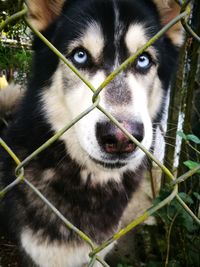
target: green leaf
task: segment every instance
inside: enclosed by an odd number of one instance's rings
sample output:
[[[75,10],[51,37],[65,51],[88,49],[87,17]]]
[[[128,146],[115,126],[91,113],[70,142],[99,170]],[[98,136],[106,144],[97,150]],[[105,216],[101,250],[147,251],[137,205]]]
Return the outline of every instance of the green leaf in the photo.
[[[200,144],[200,140],[197,136],[193,135],[188,135],[186,136],[187,140],[191,141],[197,144]]]
[[[183,192],[181,192],[177,195],[179,195],[183,201],[187,204],[193,204],[194,202],[191,197],[187,194]]]
[[[116,266],[118,267],[133,267],[133,266],[125,264],[121,264],[121,263]]]
[[[147,267],[162,267],[163,266],[161,262],[150,261],[147,265]]]
[[[197,167],[198,165],[199,167],[199,163],[189,160],[187,161],[185,161],[184,164],[186,166],[191,170]],[[200,171],[196,172],[199,174],[200,174]]]
[[[180,212],[180,214],[178,218],[177,217],[177,221],[181,227],[185,227],[183,228],[187,229],[188,234],[189,233],[192,233],[198,229],[198,225],[194,223],[194,221],[190,215],[183,209]]]
[[[184,131],[177,131],[177,135],[181,137],[182,139],[187,140],[187,136],[182,132]]]
[[[193,194],[200,202],[200,194],[196,192],[193,192]]]
[[[181,267],[181,266],[180,262],[176,260],[173,260],[168,263],[168,267]]]

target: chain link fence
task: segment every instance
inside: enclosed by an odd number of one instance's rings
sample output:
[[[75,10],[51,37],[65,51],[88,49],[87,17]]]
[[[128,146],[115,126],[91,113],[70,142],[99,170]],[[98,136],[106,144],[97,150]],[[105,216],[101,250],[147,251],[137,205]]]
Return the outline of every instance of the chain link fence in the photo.
[[[124,62],[113,72],[112,72],[98,88],[94,88],[90,82],[84,78],[82,74],[50,43],[45,37],[30,24],[26,17],[27,12],[27,8],[24,4],[20,11],[10,17],[0,25],[0,31],[10,23],[18,19],[23,18],[32,31],[58,56],[60,60],[64,62],[68,68],[70,68],[87,86],[93,93],[92,102],[91,106],[89,107],[83,112],[40,147],[21,162],[20,160],[0,137],[0,146],[7,151],[7,152],[16,164],[16,180],[0,191],[0,196],[2,199],[5,194],[19,183],[26,183],[34,192],[60,219],[68,228],[72,230],[80,236],[80,238],[90,246],[91,250],[89,255],[91,260],[88,266],[93,266],[97,260],[100,264],[105,267],[109,265],[97,255],[98,253],[105,249],[105,248],[119,239],[135,227],[143,222],[157,211],[171,202],[175,197],[182,206],[197,224],[200,225],[200,220],[181,198],[178,194],[178,190],[179,184],[183,182],[194,174],[200,170],[200,166],[199,164],[189,171],[177,178],[157,159],[148,151],[109,113],[100,105],[100,93],[118,74],[124,70],[137,59],[140,54],[141,54],[174,25],[180,21],[188,35],[195,39],[198,42],[200,42],[200,38],[189,25],[189,20],[191,12],[191,1],[184,1],[178,0],[177,2],[181,7],[181,11],[179,15],[171,21],[132,56],[130,57]],[[43,151],[62,136],[67,131],[80,120],[94,109],[98,109],[103,113],[134,143],[146,154],[149,159],[155,163],[170,181],[171,194],[159,203],[147,210],[140,216],[100,245],[101,246],[96,247],[91,239],[83,232],[74,225],[57,210],[38,190],[34,185],[29,182],[24,175],[24,171],[29,162],[34,159],[37,155]]]

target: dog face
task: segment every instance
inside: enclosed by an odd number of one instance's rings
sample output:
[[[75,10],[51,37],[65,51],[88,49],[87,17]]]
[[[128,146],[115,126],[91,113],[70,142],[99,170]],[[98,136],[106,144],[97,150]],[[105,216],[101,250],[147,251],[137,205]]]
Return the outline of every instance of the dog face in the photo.
[[[42,30],[49,39],[84,76],[97,89],[108,75],[130,56],[136,52],[154,35],[161,29],[162,25],[158,9],[163,11],[164,5],[162,0],[158,3],[144,0],[140,1],[109,1],[73,0],[65,2],[57,1],[53,4],[47,4],[48,1],[42,1],[40,12],[37,8],[37,1],[30,1],[30,13],[37,27]],[[100,95],[100,105],[111,114],[139,141],[149,150],[151,146],[153,137],[153,124],[160,116],[166,93],[170,80],[177,53],[175,46],[181,42],[180,32],[175,35],[172,29],[144,52],[126,70],[122,72],[109,84],[103,90]],[[89,168],[118,169],[123,171],[128,169],[135,170],[141,163],[144,153],[131,142],[117,127],[113,125],[103,113],[95,109],[77,123],[60,138],[66,143],[67,150],[71,157],[83,166]],[[40,62],[46,66],[46,76],[40,92],[44,115],[54,131],[58,131],[92,105],[92,92],[76,75],[43,46],[35,52],[40,55]],[[174,7],[170,7],[171,2],[167,1],[168,13],[172,9],[174,17]],[[50,14],[46,18],[40,14],[41,10],[46,14]],[[46,65],[52,64],[50,68]]]

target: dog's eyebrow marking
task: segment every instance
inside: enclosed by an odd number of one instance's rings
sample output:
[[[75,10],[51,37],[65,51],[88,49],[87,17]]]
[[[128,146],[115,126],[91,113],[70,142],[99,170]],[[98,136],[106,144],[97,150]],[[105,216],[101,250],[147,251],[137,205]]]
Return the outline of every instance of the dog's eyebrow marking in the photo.
[[[131,55],[132,55],[138,51],[144,45],[145,45],[150,38],[147,34],[145,30],[145,27],[141,24],[131,24],[128,29],[125,37],[125,41],[126,47],[127,47],[130,54]],[[146,51],[147,51],[151,54],[154,59],[158,58],[157,57],[156,49],[152,46],[146,49]]]
[[[143,25],[139,24],[131,24],[128,29],[125,38],[125,43],[130,53],[131,54],[135,53],[138,49],[142,47],[148,40],[148,36],[147,36],[144,28]]]
[[[68,53],[69,53],[74,49],[81,46],[82,47],[83,47],[89,51],[95,61],[98,62],[99,59],[102,54],[105,43],[105,42],[102,30],[100,26],[97,22],[91,22],[93,23],[89,23],[88,26],[85,31],[80,34],[80,36],[68,45]]]

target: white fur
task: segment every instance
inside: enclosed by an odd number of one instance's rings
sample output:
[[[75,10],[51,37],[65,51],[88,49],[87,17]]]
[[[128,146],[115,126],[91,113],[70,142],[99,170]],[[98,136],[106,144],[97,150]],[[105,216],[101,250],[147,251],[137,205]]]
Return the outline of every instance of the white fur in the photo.
[[[98,183],[102,184],[106,183],[110,180],[114,180],[116,182],[120,182],[121,180],[121,176],[120,171],[108,170],[97,170],[97,167],[95,171],[95,167],[94,165],[93,172],[87,170],[82,170],[81,173],[81,177],[83,180],[83,181],[87,182],[89,176],[91,180],[91,184],[95,186]]]
[[[152,125],[150,116],[148,108],[148,101],[147,88],[144,87],[143,84],[139,83],[137,79],[131,74],[129,74],[128,81],[129,87],[132,89],[133,93],[133,102],[132,111],[135,120],[143,123],[144,127],[144,137],[141,143],[146,149],[149,149],[151,145],[152,141]],[[134,158],[135,168],[139,165],[141,160],[144,155],[144,153],[139,149],[137,149],[135,153]]]
[[[145,45],[150,38],[147,33],[147,31],[142,24],[131,24],[129,27],[125,37],[125,42],[130,54],[131,55],[133,55],[135,53]],[[147,51],[151,54],[152,58],[156,59],[156,50],[151,46],[146,49],[146,51]],[[149,27],[148,32],[151,32],[152,29],[150,28]]]
[[[131,54],[133,54],[144,45],[148,41],[148,37],[147,37],[146,33],[142,24],[132,24],[134,25],[130,25],[125,37],[125,42],[127,47]]]
[[[83,267],[90,262],[89,254],[91,251],[88,245],[84,242],[78,245],[74,245],[73,243],[69,243],[65,244],[64,242],[49,242],[48,239],[44,240],[41,236],[40,233],[34,234],[31,230],[27,228],[22,231],[21,236],[21,244],[23,248],[26,252],[34,261],[39,267]],[[113,248],[113,243],[100,253],[98,254],[102,260],[108,252]],[[97,267],[101,266],[97,261],[94,266]]]

